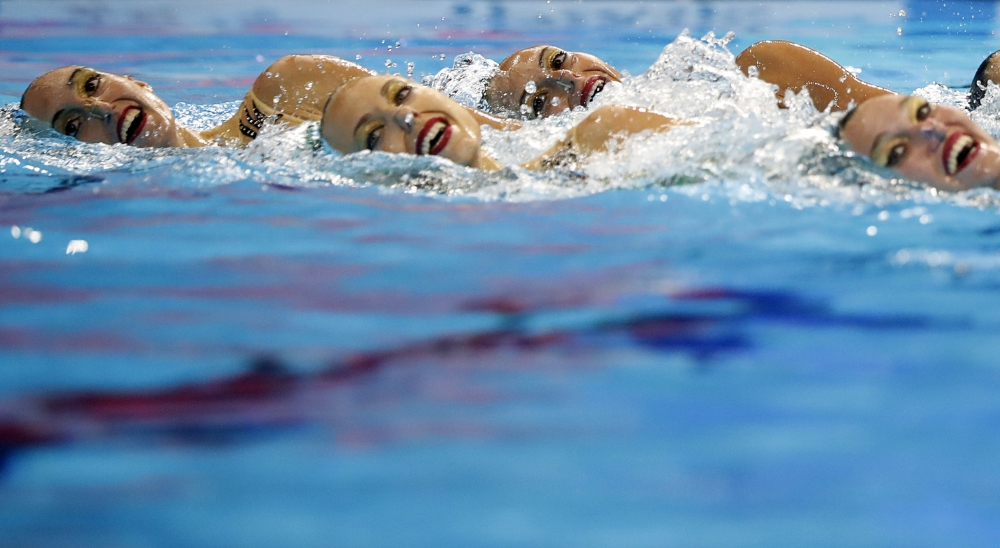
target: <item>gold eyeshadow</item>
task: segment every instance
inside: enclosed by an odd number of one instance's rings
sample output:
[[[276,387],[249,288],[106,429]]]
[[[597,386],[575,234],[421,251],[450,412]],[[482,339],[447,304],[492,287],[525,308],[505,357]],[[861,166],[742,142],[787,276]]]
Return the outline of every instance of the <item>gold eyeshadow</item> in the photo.
[[[377,130],[385,124],[379,120],[372,120],[359,127],[354,136],[355,150],[359,151],[364,150],[368,150],[368,137],[372,132]]]
[[[548,47],[545,51],[543,55],[543,60],[542,64],[545,69],[549,70],[553,70],[553,62],[555,58],[563,52],[562,50],[554,47]]]
[[[904,137],[899,137],[890,140],[879,142],[871,157],[873,162],[882,167],[888,167],[889,160],[889,156],[893,149],[900,145],[907,145],[908,139]]]
[[[913,96],[909,96],[906,101],[906,105],[911,121],[915,123],[918,123],[917,115],[918,111],[924,106],[929,104],[925,99]]]
[[[879,139],[874,145],[870,156],[873,162],[884,167],[889,167],[890,157],[894,149],[901,145],[906,146],[910,140],[904,136],[897,136],[899,137]],[[931,106],[925,99],[914,96],[908,96],[900,105],[909,118],[910,123],[917,125],[922,121],[918,119],[919,111],[926,106]]]
[[[86,97],[90,96],[86,89],[86,84],[92,79],[100,74],[95,70],[87,68],[77,70],[73,75],[73,79],[72,83],[78,95],[82,97]]]
[[[387,82],[386,86],[383,87],[384,97],[392,104],[398,104],[397,99],[400,92],[410,84],[407,81],[399,78],[395,78]]]

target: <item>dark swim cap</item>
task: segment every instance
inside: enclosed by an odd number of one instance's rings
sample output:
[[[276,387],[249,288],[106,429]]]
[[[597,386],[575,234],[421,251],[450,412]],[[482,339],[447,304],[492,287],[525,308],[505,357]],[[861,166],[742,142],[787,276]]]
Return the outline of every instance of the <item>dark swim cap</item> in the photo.
[[[986,73],[995,73],[993,69],[993,60],[1000,51],[988,55],[976,71],[974,78],[970,87],[969,100],[969,110],[975,110],[980,106],[982,100],[985,96],[986,90],[990,81],[994,81],[994,83],[1000,84],[1000,81],[990,78]]]

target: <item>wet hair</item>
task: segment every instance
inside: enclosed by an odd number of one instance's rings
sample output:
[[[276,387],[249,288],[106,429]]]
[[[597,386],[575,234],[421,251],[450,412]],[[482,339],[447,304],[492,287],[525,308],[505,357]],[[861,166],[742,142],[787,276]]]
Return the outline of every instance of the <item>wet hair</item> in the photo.
[[[851,118],[853,117],[857,110],[857,106],[849,110],[838,122],[834,130],[834,136],[839,139],[841,138],[841,134],[844,129]]]
[[[970,89],[968,100],[970,110],[974,110],[981,106],[981,102],[985,95],[990,80],[986,74],[990,69],[994,58],[1000,51],[998,51],[989,55],[979,66],[974,76]]]

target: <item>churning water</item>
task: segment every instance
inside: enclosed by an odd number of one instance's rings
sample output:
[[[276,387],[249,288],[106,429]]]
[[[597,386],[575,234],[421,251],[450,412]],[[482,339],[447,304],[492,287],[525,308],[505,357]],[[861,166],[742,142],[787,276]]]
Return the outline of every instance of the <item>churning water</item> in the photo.
[[[816,111],[804,95],[778,110],[769,86],[739,73],[732,56],[759,38],[791,38],[823,51],[876,84],[960,105],[978,62],[1000,46],[993,2],[398,2],[376,11],[322,0],[217,2],[0,2],[0,100],[0,360],[0,546],[980,546],[998,536],[1000,466],[996,464],[1000,334],[1000,194],[988,189],[949,195],[922,188],[858,159],[831,136],[836,115]],[[271,126],[247,149],[146,150],[73,142],[22,116],[16,99],[33,77],[58,65],[84,64],[149,80],[189,127],[208,127],[229,114],[265,64],[286,53],[329,53],[381,70],[432,74],[469,49],[495,59],[538,42],[596,53],[628,73],[596,102],[641,105],[690,122],[663,134],[634,136],[615,150],[543,174],[512,167],[488,174],[436,159],[369,153],[343,156],[315,143],[316,126]],[[572,111],[513,132],[484,130],[484,148],[510,167],[546,149],[586,114]],[[999,136],[1000,102],[992,94],[973,118]]]

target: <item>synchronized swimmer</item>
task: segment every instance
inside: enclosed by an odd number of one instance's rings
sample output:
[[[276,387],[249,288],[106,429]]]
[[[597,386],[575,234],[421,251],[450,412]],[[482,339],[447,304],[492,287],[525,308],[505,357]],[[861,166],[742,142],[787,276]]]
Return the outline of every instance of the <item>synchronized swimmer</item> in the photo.
[[[79,66],[62,67],[42,75],[29,85],[21,100],[22,111],[81,141],[146,147],[243,146],[254,140],[268,120],[293,126],[308,121],[320,121],[323,140],[344,155],[363,150],[439,155],[462,165],[490,170],[502,167],[480,149],[480,125],[506,130],[518,130],[521,120],[548,117],[576,107],[587,108],[608,83],[622,81],[617,69],[593,55],[542,45],[517,51],[499,64],[472,54],[459,57],[454,67],[424,79],[425,86],[398,76],[381,75],[338,57],[318,55],[291,55],[279,59],[258,76],[236,113],[217,127],[198,132],[177,124],[169,107],[144,82]],[[940,189],[957,190],[983,186],[1000,188],[1000,146],[959,108],[937,105],[864,82],[838,63],[805,46],[785,41],[763,41],[750,46],[735,58],[742,71],[776,86],[776,101],[783,106],[785,93],[806,90],[818,110],[847,111],[839,123],[839,134],[850,147],[876,164]],[[578,156],[607,149],[610,142],[642,131],[663,132],[683,122],[645,109],[607,105],[592,112],[550,149],[521,167],[534,170],[550,168]],[[1000,55],[992,54],[980,65],[971,88],[970,108],[979,107],[988,83],[1000,80]]]

